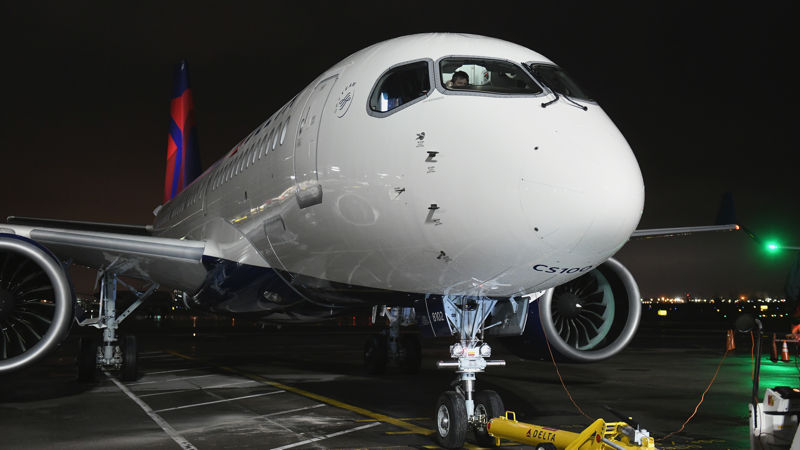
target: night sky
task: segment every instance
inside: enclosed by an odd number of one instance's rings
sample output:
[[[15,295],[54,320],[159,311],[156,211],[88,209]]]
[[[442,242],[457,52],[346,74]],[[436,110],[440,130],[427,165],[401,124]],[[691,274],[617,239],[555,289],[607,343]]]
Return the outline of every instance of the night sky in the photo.
[[[562,66],[596,98],[629,141],[640,164],[647,189],[641,228],[713,224],[722,193],[733,192],[739,221],[764,237],[777,237],[789,245],[800,245],[800,206],[796,199],[798,138],[794,127],[798,117],[797,72],[789,67],[797,56],[797,14],[791,1],[753,3],[747,6],[726,2],[613,3],[605,2],[394,2],[390,5],[337,2],[308,6],[306,2],[238,2],[233,6],[198,6],[204,2],[121,3],[72,1],[68,2],[3,2],[0,7],[1,66],[0,127],[0,217],[11,215],[147,224],[162,196],[172,66],[183,57],[189,59],[203,165],[207,167],[329,66],[367,45],[404,34],[435,31],[469,32],[506,39],[536,50]],[[741,233],[722,234],[631,242],[618,255],[638,279],[644,296],[769,294],[780,295],[794,253],[768,255]]]

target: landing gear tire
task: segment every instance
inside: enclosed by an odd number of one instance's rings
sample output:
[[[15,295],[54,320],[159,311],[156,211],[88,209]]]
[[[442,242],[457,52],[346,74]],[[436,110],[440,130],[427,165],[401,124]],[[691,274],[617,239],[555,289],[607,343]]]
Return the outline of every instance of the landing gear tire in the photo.
[[[543,444],[538,444],[535,448],[535,450],[557,450],[557,448],[555,445],[548,443],[541,443]]]
[[[129,335],[128,336],[124,336],[122,344],[122,365],[120,371],[120,378],[124,381],[132,381],[136,380],[138,376],[137,357],[137,341],[135,336]]]
[[[387,350],[386,336],[375,334],[368,337],[364,349],[364,361],[366,370],[368,374],[373,375],[381,374],[385,372],[388,357]]]
[[[89,337],[81,337],[79,344],[79,351],[77,359],[78,371],[78,381],[83,382],[92,382],[96,381],[98,372],[97,359],[98,344],[96,339]]]
[[[400,342],[401,348],[403,352],[403,356],[401,360],[401,366],[406,373],[411,374],[415,374],[419,372],[421,364],[421,346],[418,338],[414,335],[402,335]]]
[[[502,400],[496,392],[491,390],[486,390],[477,392],[474,398],[475,404],[475,415],[482,415],[486,418],[487,424],[490,419],[502,416],[505,412],[505,408]],[[496,447],[496,439],[490,435],[485,427],[479,427],[474,430],[475,439],[478,444],[484,447]]]
[[[436,421],[437,441],[442,447],[450,449],[461,448],[465,441],[467,429],[467,417],[465,399],[461,394],[454,391],[446,391],[441,394],[437,400],[436,409],[434,416]]]

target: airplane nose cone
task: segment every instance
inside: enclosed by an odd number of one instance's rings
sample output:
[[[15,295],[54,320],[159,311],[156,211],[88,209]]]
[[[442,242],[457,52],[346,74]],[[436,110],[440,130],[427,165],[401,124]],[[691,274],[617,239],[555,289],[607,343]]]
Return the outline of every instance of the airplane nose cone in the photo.
[[[638,223],[643,209],[644,189],[640,169],[627,142],[603,113],[600,117],[589,117],[575,129],[553,129],[551,139],[543,140],[528,153],[519,185],[520,200],[524,216],[541,250],[546,253],[548,249],[564,249],[577,259],[602,260],[612,255],[626,242]]]

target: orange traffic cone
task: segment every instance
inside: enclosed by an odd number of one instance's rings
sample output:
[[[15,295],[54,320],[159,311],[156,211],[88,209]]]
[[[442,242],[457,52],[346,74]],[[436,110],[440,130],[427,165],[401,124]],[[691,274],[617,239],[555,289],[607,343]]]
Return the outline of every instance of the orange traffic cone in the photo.
[[[771,349],[770,352],[770,358],[769,356],[770,361],[774,363],[778,361],[778,355],[776,338],[776,334],[774,332],[772,335]]]
[[[733,330],[727,330],[727,334],[726,347],[727,351],[731,351],[735,349],[734,332]]]
[[[781,354],[781,361],[785,362],[789,362],[790,361],[787,343],[784,339]]]

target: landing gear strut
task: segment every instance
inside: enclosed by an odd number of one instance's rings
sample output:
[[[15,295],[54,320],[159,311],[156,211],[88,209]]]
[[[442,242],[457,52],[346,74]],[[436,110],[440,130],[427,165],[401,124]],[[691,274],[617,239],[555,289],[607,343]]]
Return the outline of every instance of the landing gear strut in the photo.
[[[127,335],[120,339],[116,336],[119,324],[135,310],[148,297],[158,288],[158,284],[152,283],[145,292],[139,292],[131,286],[120,280],[115,273],[106,270],[100,273],[101,282],[100,295],[100,311],[98,317],[82,321],[79,325],[84,326],[91,326],[103,330],[102,343],[98,345],[97,339],[90,337],[85,337],[81,339],[78,361],[78,378],[82,381],[94,381],[99,369],[105,369],[118,370],[120,377],[123,381],[131,381],[136,379],[138,375],[137,366],[137,342],[135,336]],[[116,312],[117,283],[121,283],[137,296],[137,300],[122,313],[117,316]]]
[[[387,317],[389,324],[388,330],[369,336],[364,346],[364,361],[366,371],[370,374],[381,374],[385,372],[387,365],[395,365],[401,368],[406,373],[413,374],[418,372],[421,364],[421,346],[417,335],[400,334],[400,327],[414,324],[415,317],[413,308],[399,307],[379,307],[375,306],[373,310],[373,324],[378,315]]]
[[[468,429],[472,429],[479,444],[485,446],[495,446],[495,441],[487,432],[486,425],[491,418],[500,416],[505,412],[502,400],[496,392],[488,390],[475,392],[476,373],[483,372],[487,366],[505,366],[505,361],[484,359],[491,356],[491,347],[484,342],[485,322],[497,301],[493,299],[458,296],[444,298],[446,316],[450,326],[459,336],[459,342],[450,346],[450,354],[455,361],[438,361],[437,368],[455,368],[458,375],[453,384],[455,389],[441,394],[437,402],[435,413],[437,437],[439,444],[446,448],[459,448],[463,446]]]

